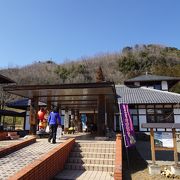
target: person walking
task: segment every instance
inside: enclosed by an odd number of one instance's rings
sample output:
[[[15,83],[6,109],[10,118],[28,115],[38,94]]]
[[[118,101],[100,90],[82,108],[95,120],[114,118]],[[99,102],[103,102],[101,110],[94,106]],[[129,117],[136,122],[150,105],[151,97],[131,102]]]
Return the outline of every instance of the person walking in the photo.
[[[49,114],[48,118],[49,130],[49,135],[48,142],[51,142],[51,138],[52,139],[52,143],[55,144],[56,142],[56,138],[57,128],[58,126],[61,127],[61,118],[58,112],[58,109],[57,108],[53,108],[53,111]]]

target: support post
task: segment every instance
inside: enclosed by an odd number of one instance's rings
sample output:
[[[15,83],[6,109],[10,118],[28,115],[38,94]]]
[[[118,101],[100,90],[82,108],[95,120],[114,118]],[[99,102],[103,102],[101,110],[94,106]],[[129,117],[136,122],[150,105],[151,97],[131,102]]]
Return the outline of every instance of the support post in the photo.
[[[155,164],[155,151],[154,138],[154,133],[153,128],[150,128],[150,135],[151,149],[152,163],[154,166]]]
[[[178,158],[177,147],[176,136],[176,132],[175,128],[172,128],[173,141],[174,149],[174,156],[175,166],[178,166]]]
[[[50,113],[51,109],[51,101],[49,99],[47,102],[47,109]]]
[[[68,133],[69,123],[69,117],[68,108],[65,108],[64,122],[64,132],[65,134]]]
[[[104,136],[105,134],[105,96],[103,95],[99,95],[98,100],[98,112],[97,127],[97,132],[98,136]]]
[[[35,135],[36,135],[37,123],[37,119],[38,105],[38,97],[34,97],[31,99],[30,112],[30,134]]]

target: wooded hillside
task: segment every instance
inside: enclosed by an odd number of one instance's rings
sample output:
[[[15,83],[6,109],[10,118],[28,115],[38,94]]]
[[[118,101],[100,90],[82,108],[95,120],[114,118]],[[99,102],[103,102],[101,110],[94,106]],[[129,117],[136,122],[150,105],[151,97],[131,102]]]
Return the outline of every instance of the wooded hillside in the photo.
[[[96,75],[95,73],[98,67],[101,66],[104,76],[106,81],[113,81],[117,84],[122,84],[124,80],[140,75],[144,74],[147,72],[156,75],[163,75],[180,77],[180,52],[177,48],[171,47],[166,47],[158,45],[153,45],[136,45],[133,47],[126,47],[120,52],[109,54],[110,53],[93,56],[95,57],[82,58],[77,61],[69,61],[65,63],[61,64],[56,64],[51,60],[39,62],[34,63],[21,68],[17,67],[15,68],[1,69],[0,73],[12,79],[18,83],[16,84],[49,84],[70,83],[95,82]],[[180,92],[180,84],[173,89],[173,91]]]

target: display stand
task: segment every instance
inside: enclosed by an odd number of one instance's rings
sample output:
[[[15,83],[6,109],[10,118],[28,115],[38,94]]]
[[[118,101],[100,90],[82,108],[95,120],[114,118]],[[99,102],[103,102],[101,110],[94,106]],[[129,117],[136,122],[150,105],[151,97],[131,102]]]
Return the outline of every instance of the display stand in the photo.
[[[151,167],[150,174],[158,174],[157,171],[156,167],[157,167],[159,172],[159,169],[156,163],[155,151],[169,151],[169,150],[174,152],[174,161],[175,163],[173,167],[178,167],[178,154],[177,150],[176,133],[176,129],[180,129],[180,123],[144,123],[140,126],[143,128],[150,128],[150,141],[151,147],[152,163]],[[154,129],[157,129],[155,128],[166,129],[172,129],[173,146],[172,148],[170,147],[159,147],[155,146],[154,139]]]

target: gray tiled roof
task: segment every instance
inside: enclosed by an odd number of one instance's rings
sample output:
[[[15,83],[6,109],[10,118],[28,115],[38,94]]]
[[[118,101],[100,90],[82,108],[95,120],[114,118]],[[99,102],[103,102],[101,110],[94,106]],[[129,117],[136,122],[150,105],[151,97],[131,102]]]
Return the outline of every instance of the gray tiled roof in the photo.
[[[180,94],[164,91],[163,91],[152,89],[141,87],[138,88],[136,87],[131,88],[124,85],[116,85],[115,87],[118,98],[118,102],[120,103],[137,104],[162,104],[160,103],[169,104],[173,104],[180,103]]]
[[[172,81],[176,80],[176,81],[180,80],[180,77],[176,77],[162,76],[152,75],[146,74],[148,75],[144,75],[138,76],[134,78],[126,80],[125,82],[130,82],[145,81],[161,81],[165,80],[168,81]]]

